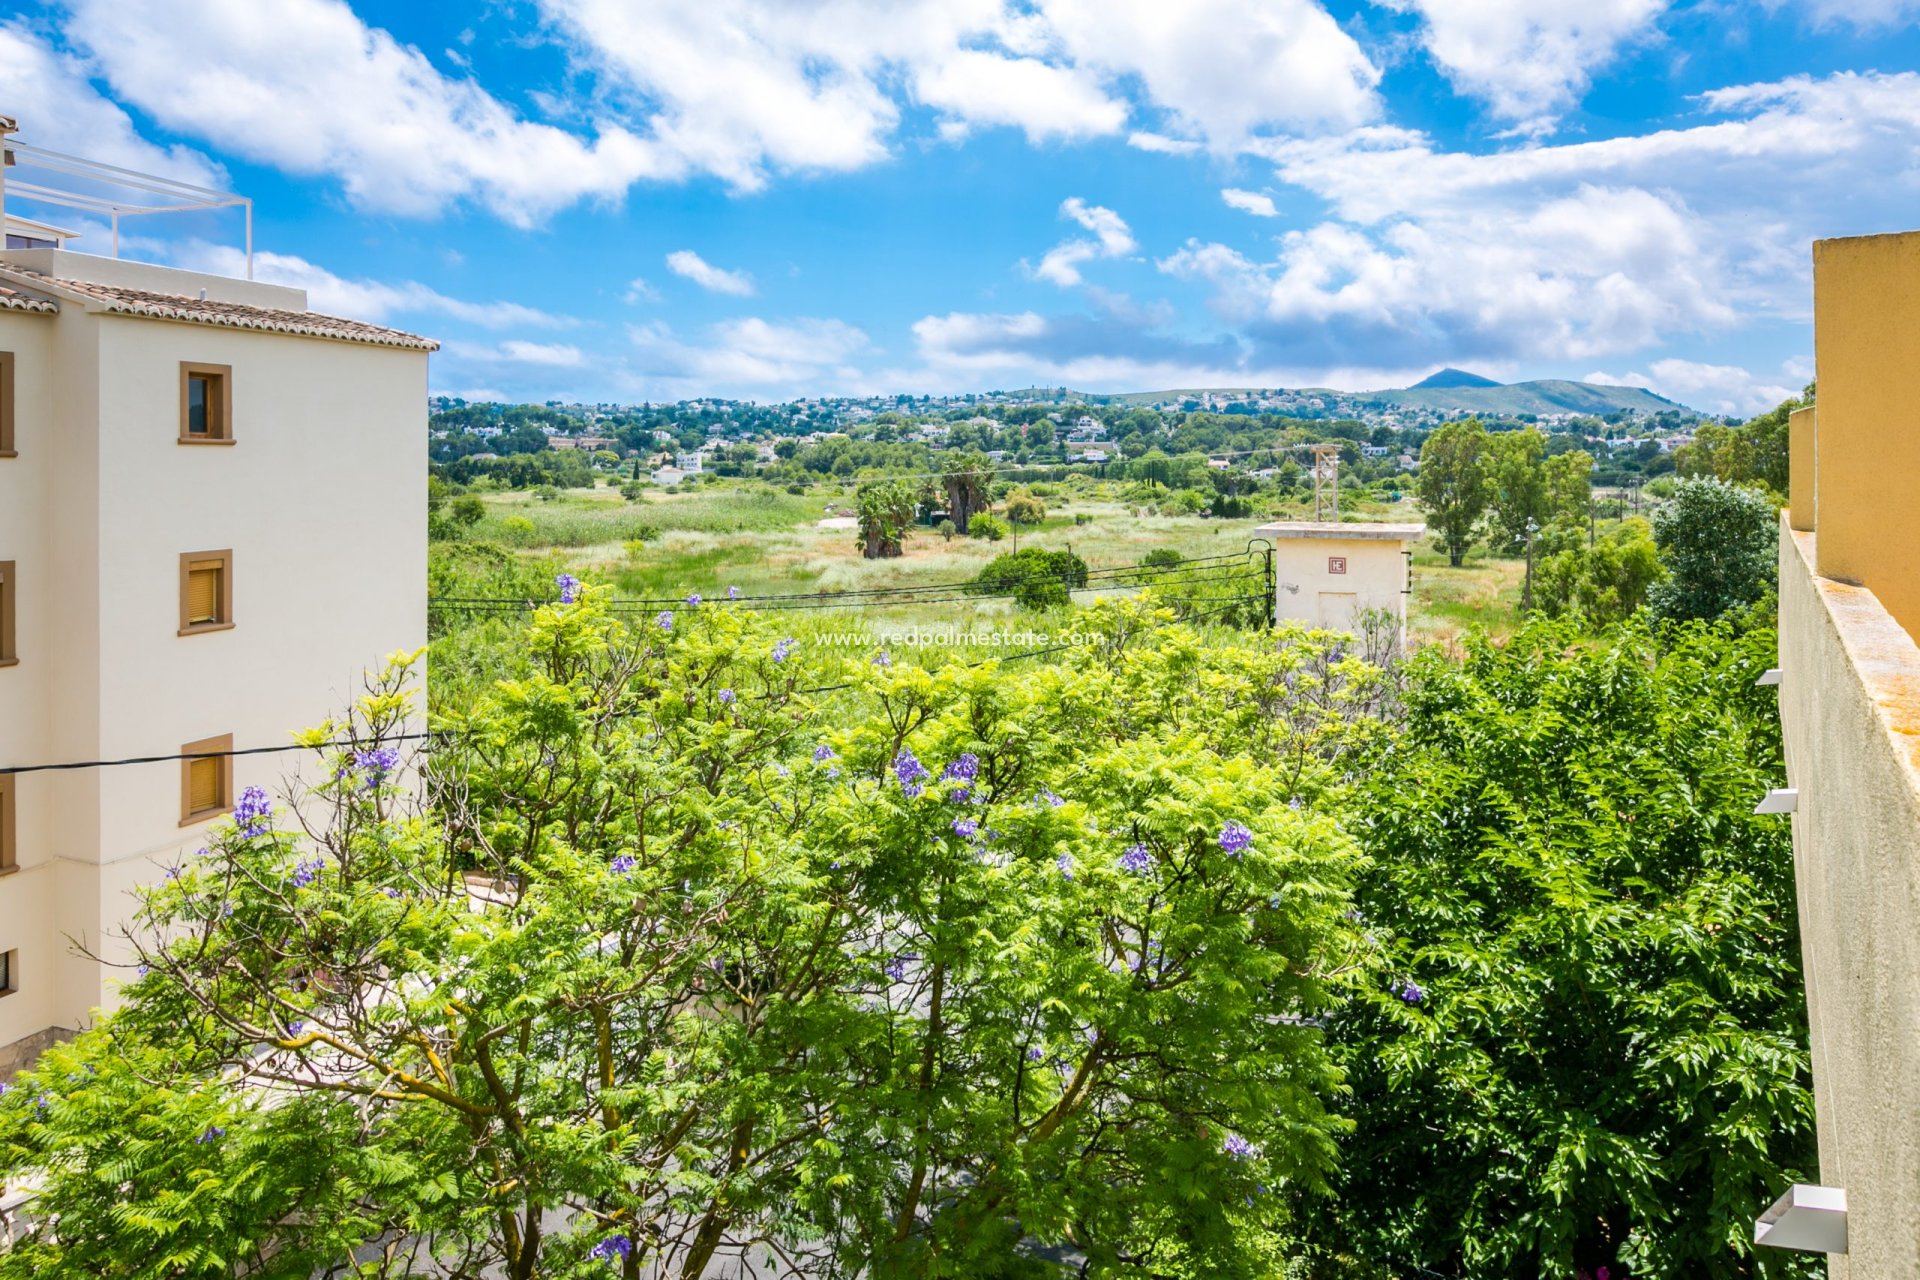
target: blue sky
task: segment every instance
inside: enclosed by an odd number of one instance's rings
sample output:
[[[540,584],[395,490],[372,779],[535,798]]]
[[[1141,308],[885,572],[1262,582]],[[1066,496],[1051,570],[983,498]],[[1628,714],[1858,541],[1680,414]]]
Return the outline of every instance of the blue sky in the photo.
[[[255,198],[261,276],[307,286],[313,306],[438,336],[434,390],[473,396],[620,400],[979,390],[1041,384],[1105,391],[1212,385],[1398,386],[1450,363],[1506,379],[1558,376],[1631,382],[1712,411],[1752,412],[1811,376],[1809,246],[1813,238],[1909,229],[1920,222],[1920,0],[1782,0],[1761,4],[1635,0],[811,0],[523,0],[454,6],[302,0],[65,0],[0,21],[0,112],[19,116],[24,141],[238,190]],[[232,214],[149,221],[137,252],[185,265],[233,270],[240,229]]]

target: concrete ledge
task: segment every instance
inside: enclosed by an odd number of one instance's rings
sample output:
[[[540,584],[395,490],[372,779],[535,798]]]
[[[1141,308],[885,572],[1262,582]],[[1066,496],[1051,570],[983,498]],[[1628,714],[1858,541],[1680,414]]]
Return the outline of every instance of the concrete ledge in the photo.
[[[1254,535],[1275,540],[1288,539],[1335,539],[1401,541],[1412,541],[1424,535],[1427,527],[1419,523],[1352,523],[1299,521],[1274,523],[1258,526],[1254,531]]]
[[[1780,552],[1780,699],[1787,773],[1798,800],[1792,817],[1796,887],[1811,1039],[1819,1147],[1818,1181],[1848,1192],[1848,1255],[1830,1259],[1832,1280],[1920,1274],[1920,1054],[1920,647],[1868,588],[1818,576],[1816,534],[1782,529]]]

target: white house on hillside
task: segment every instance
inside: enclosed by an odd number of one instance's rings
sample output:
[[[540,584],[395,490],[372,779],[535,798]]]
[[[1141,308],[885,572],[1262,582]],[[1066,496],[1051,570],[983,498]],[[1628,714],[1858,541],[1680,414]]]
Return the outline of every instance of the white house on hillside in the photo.
[[[78,955],[74,943],[116,959],[112,936],[132,905],[128,891],[194,850],[251,784],[276,793],[298,755],[179,756],[288,745],[290,733],[336,714],[390,654],[425,644],[427,358],[437,344],[410,334],[308,311],[304,291],[46,248],[0,251],[0,770],[0,806],[0,1075],[10,1071],[114,998],[116,970]],[[43,772],[33,766],[156,756],[161,762]]]

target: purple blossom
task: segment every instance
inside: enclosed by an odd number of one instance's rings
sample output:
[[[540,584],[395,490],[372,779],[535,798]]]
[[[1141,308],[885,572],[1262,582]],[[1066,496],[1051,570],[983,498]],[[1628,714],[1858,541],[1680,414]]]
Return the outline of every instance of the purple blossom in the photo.
[[[893,665],[893,661],[887,651],[881,650],[872,660],[873,665],[884,668],[889,668]]]
[[[798,643],[794,638],[784,638],[776,643],[771,654],[772,660],[776,662],[784,661],[792,654]]]
[[[951,827],[955,834],[965,839],[971,839],[978,833],[979,827],[978,821],[970,817],[961,817],[953,820]]]
[[[817,762],[821,762],[836,758],[836,754],[830,746],[823,744],[816,746],[812,754],[812,759]]]
[[[309,861],[305,860],[297,862],[290,878],[290,883],[293,888],[303,888],[311,885],[325,868],[326,864],[324,858],[317,857]]]
[[[266,834],[269,829],[268,822],[271,812],[271,807],[266,791],[256,786],[248,786],[243,792],[232,812],[232,818],[242,838],[252,838]]]
[[[979,770],[979,759],[974,753],[964,753],[946,766],[942,774],[942,780],[956,780],[971,781],[976,778]]]
[[[298,1036],[303,1032],[306,1025],[305,1020],[295,1020],[288,1025],[288,1031],[290,1036]]]
[[[1253,839],[1252,833],[1244,826],[1236,821],[1229,821],[1218,837],[1218,845],[1226,853],[1238,859],[1251,844]]]
[[[375,786],[398,767],[400,759],[399,751],[392,747],[380,747],[370,750],[356,752],[353,759],[354,768],[368,775],[368,787]]]
[[[382,890],[386,897],[393,899],[400,899],[403,895],[399,889],[392,887],[388,887]]]
[[[225,1130],[218,1126],[211,1126],[195,1139],[196,1144],[204,1145],[224,1136]]]
[[[928,771],[910,750],[902,749],[893,761],[893,770],[901,786],[903,793],[909,798],[917,798],[923,791],[922,780],[929,776]]]
[[[1225,1154],[1237,1159],[1247,1159],[1256,1154],[1253,1144],[1238,1134],[1229,1132],[1223,1141],[1222,1148]]]
[[[1039,1045],[1029,1046],[1026,1052],[1026,1057],[1028,1061],[1037,1062],[1044,1060],[1044,1051]]]
[[[633,1241],[627,1235],[609,1235],[598,1242],[589,1250],[587,1256],[591,1259],[610,1262],[622,1262],[630,1256],[633,1248]]]
[[[669,632],[673,631],[674,619],[672,612],[664,610],[657,615],[655,621],[657,626],[661,631]]]
[[[168,867],[164,877],[168,881],[174,881],[178,879],[182,872],[182,868],[178,866]]]
[[[569,605],[575,603],[580,585],[579,579],[573,575],[566,573],[561,573],[555,577],[555,583],[559,591],[559,600],[561,604]]]
[[[950,792],[948,798],[950,802],[958,804],[969,803],[972,799],[971,787],[961,786]]]
[[[1409,1005],[1419,1005],[1424,1001],[1425,995],[1423,989],[1410,979],[1400,979],[1389,989],[1405,1003]]]
[[[703,602],[703,598],[697,591],[689,595],[686,599],[686,604],[691,607],[699,607]]]
[[[722,688],[717,695],[720,702],[724,705],[732,705],[735,701],[736,696],[734,692],[731,688]]]
[[[626,876],[631,874],[637,867],[637,859],[630,854],[622,854],[615,857],[609,865],[609,869],[614,875]]]
[[[1151,854],[1143,844],[1136,843],[1128,846],[1119,859],[1119,865],[1126,871],[1138,874],[1146,874],[1155,867],[1155,861]]]
[[[906,976],[907,964],[912,961],[919,959],[918,955],[909,953],[900,953],[892,957],[884,967],[884,972],[889,979],[896,982],[904,981]]]
[[[742,594],[740,590],[737,586],[729,586],[727,589],[727,595],[729,600],[736,600],[740,599]]]
[[[1066,880],[1070,881],[1074,880],[1074,863],[1070,854],[1061,853],[1056,860],[1056,865],[1060,873]]]
[[[1066,802],[1058,795],[1047,789],[1042,789],[1036,799],[1052,808],[1062,807]]]

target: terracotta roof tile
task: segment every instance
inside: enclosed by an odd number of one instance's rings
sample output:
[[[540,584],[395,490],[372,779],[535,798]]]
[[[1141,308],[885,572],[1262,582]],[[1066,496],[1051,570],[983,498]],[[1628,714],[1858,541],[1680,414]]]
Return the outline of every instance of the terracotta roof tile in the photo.
[[[12,310],[56,314],[58,310],[57,304],[51,300],[0,285],[0,310]]]
[[[330,339],[428,351],[438,350],[437,341],[398,330],[310,311],[283,310],[48,277],[13,269],[11,275],[45,281],[50,293],[75,296],[108,313]]]

